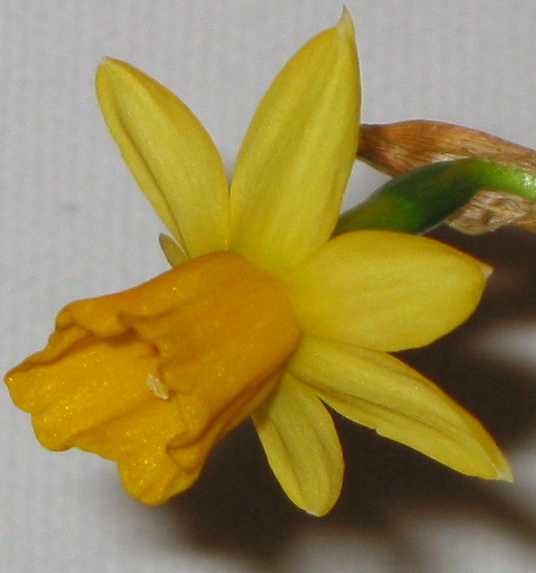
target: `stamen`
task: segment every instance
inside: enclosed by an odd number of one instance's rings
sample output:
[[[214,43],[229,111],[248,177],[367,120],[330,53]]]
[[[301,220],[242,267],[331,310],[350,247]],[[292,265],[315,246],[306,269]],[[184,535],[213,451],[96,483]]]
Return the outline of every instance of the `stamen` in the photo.
[[[167,386],[156,376],[150,373],[147,377],[146,382],[148,386],[151,391],[156,397],[160,399],[165,400],[169,399],[169,392]]]

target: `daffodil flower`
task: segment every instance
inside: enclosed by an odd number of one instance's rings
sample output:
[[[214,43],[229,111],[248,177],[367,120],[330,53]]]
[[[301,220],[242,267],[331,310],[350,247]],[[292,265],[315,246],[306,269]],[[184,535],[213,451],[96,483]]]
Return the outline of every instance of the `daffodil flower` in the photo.
[[[464,322],[478,305],[490,268],[439,242],[417,236],[377,231],[350,232],[331,239],[357,148],[360,101],[359,70],[352,21],[346,10],[338,24],[314,37],[284,67],[260,103],[241,148],[230,191],[218,151],[192,112],[166,88],[123,61],[106,60],[98,71],[97,90],[104,117],[134,177],[173,236],[162,243],[174,268],[140,286],[121,293],[68,304],[59,314],[47,347],[8,373],[6,378],[14,403],[31,414],[39,442],[53,450],[77,447],[117,461],[124,486],[132,496],[148,504],[158,504],[190,487],[196,481],[211,449],[230,431],[251,415],[273,472],[291,501],[313,515],[324,515],[334,506],[342,486],[344,461],[335,426],[325,404],[345,416],[465,474],[490,479],[511,479],[509,467],[497,446],[479,423],[431,382],[387,353],[427,345]]]

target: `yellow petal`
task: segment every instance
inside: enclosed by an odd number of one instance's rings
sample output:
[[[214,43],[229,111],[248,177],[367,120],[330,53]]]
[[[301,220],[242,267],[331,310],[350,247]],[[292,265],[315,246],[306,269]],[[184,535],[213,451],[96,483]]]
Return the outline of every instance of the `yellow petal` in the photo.
[[[191,257],[226,249],[228,237],[228,191],[222,160],[210,137],[193,114],[178,98],[162,85],[135,68],[118,60],[107,59],[99,68],[97,75],[97,93],[102,111],[107,124],[137,182],[167,227]]]
[[[188,258],[186,254],[180,246],[172,238],[167,235],[163,233],[159,235],[159,243],[162,250],[168,262],[172,267],[176,267],[184,263]]]
[[[381,435],[406,445],[464,474],[490,479],[501,479],[511,481],[511,472],[507,462],[493,440],[478,421],[431,382],[395,358],[381,352],[367,350],[344,344],[306,337],[290,364],[289,371],[298,378],[316,388],[320,397],[330,406],[350,420],[374,429]]]
[[[490,269],[475,259],[437,241],[410,235],[377,231],[360,231],[339,236],[325,245],[307,262],[294,270],[287,278],[296,312],[304,331],[313,335],[378,350],[397,351],[425,345],[446,334],[468,318],[480,300]]]
[[[306,385],[301,384],[290,375],[286,374],[271,399],[257,410],[253,418],[259,436],[271,467],[286,494],[294,504],[311,514],[321,516],[329,512],[339,497],[343,479],[344,463],[339,440],[331,417],[321,402]]]
[[[359,73],[353,26],[349,14],[345,11],[338,25],[321,33],[302,48],[284,67],[260,103],[243,143],[237,162],[231,193],[231,248],[264,267],[275,270],[291,266],[301,261],[329,238],[339,214],[341,201],[353,164],[357,143],[360,102]]]

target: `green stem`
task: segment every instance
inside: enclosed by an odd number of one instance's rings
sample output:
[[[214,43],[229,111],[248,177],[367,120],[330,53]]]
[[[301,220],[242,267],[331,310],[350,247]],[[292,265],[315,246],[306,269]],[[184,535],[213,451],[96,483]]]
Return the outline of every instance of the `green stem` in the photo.
[[[516,195],[536,202],[536,174],[522,170],[512,166],[498,164],[475,158],[435,163],[421,167],[404,175],[394,178],[381,187],[362,203],[344,213],[339,219],[334,235],[361,229],[379,229],[415,233],[424,233],[439,224],[467,203],[480,190],[499,191]]]

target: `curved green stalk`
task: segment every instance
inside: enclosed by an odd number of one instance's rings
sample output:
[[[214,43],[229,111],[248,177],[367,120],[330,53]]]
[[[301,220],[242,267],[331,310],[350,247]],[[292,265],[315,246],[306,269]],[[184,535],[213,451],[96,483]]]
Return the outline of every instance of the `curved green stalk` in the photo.
[[[381,187],[362,203],[344,213],[339,220],[333,235],[361,229],[379,229],[415,233],[424,233],[439,224],[466,204],[479,190],[499,191],[516,195],[536,202],[536,174],[511,166],[498,164],[475,158],[435,163],[418,168],[404,175],[394,178]]]

